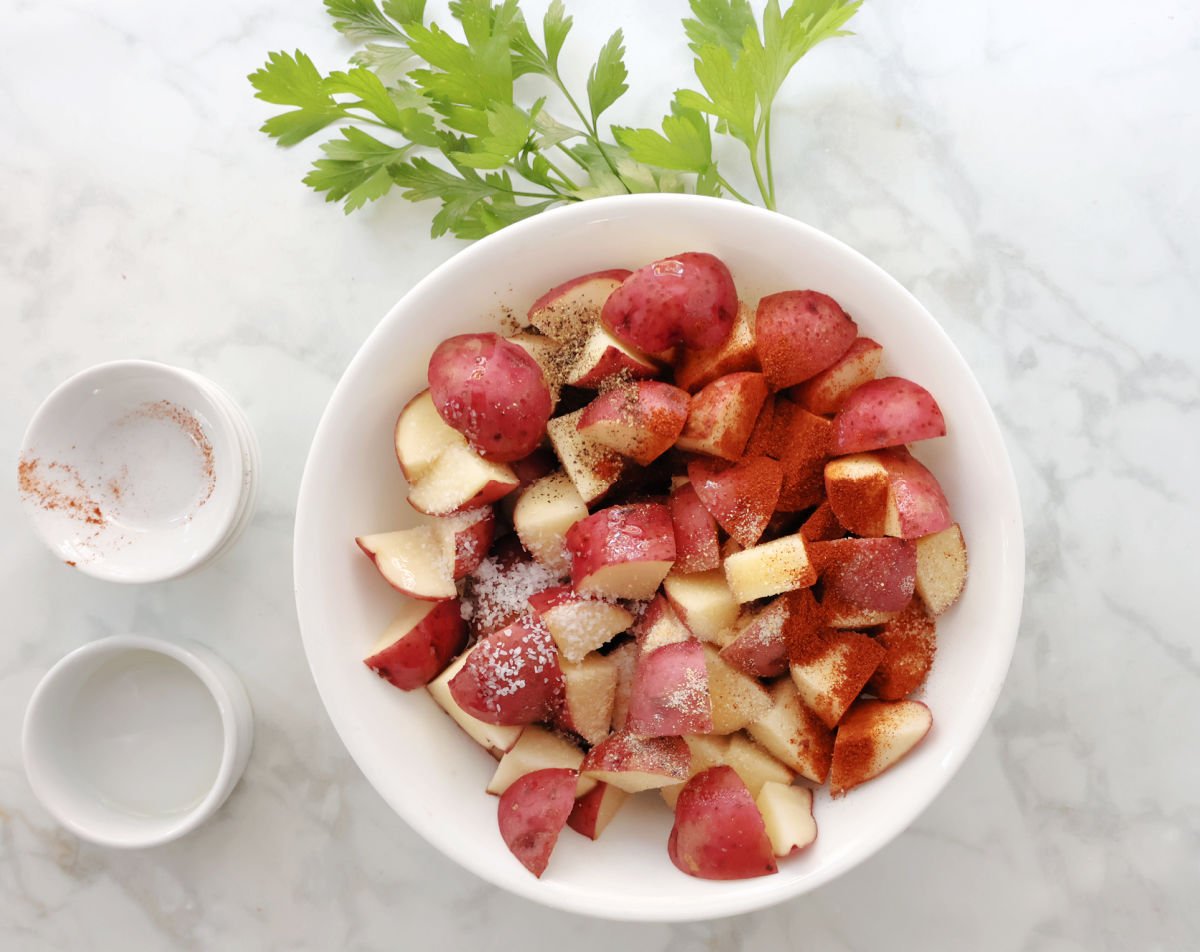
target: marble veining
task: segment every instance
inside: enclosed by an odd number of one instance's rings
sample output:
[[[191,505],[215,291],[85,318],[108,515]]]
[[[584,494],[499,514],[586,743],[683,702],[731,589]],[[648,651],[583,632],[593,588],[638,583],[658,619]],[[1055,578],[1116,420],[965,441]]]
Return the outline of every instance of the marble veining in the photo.
[[[241,543],[224,560],[189,578],[139,589],[108,585],[71,572],[41,548],[18,511],[15,491],[0,494],[0,597],[9,611],[0,645],[0,947],[7,949],[303,949],[446,948],[707,949],[1185,950],[1200,944],[1200,656],[1193,617],[1195,539],[1200,538],[1200,107],[1200,10],[1183,0],[1053,5],[1027,0],[869,2],[855,21],[858,37],[818,49],[786,88],[776,119],[781,209],[849,242],[888,269],[932,310],[975,370],[1004,428],[1021,488],[1029,552],[1025,617],[1010,676],[992,721],[959,775],[912,828],[865,865],[815,894],[758,914],[698,925],[588,924],[494,890],[439,856],[395,817],[353,766],[321,709],[300,647],[291,593],[291,516],[308,441],[340,371],[385,309],[459,243],[427,240],[429,210],[393,200],[347,218],[298,184],[313,149],[277,150],[254,130],[267,114],[243,79],[270,50],[302,48],[328,69],[349,55],[317,1],[223,0],[204,5],[0,0],[0,173],[1,441],[12,459],[30,413],[58,380],[97,361],[138,355],[191,366],[230,389],[254,421],[265,458],[260,509]],[[59,830],[30,794],[19,760],[22,710],[38,678],[65,651],[103,635],[128,630],[200,639],[224,655],[243,675],[259,717],[255,751],[243,782],[213,823],[177,844],[137,854],[96,849]],[[574,4],[580,45],[624,25],[634,89],[612,118],[643,122],[689,74],[677,24],[684,2]]]

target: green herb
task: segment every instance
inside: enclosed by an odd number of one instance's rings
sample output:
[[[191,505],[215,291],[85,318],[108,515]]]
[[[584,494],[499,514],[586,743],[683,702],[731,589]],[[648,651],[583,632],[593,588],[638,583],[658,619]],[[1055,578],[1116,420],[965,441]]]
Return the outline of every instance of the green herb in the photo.
[[[573,24],[560,0],[552,2],[535,37],[515,0],[452,0],[453,32],[426,20],[425,0],[324,0],[336,30],[362,44],[347,70],[322,74],[305,54],[271,53],[265,65],[249,77],[259,99],[290,109],[267,120],[261,130],[287,147],[334,125],[339,133],[324,143],[304,182],[351,212],[397,188],[407,200],[440,202],[431,233],[475,239],[553,206],[611,194],[660,191],[723,195],[749,202],[722,176],[713,153],[713,134],[732,137],[745,147],[763,205],[776,207],[771,151],[771,108],[792,67],[816,44],[841,34],[862,0],[795,0],[783,11],[778,0],[768,0],[760,24],[747,0],[690,0],[691,17],[683,21],[701,91],[678,89],[659,128],[601,127],[601,117],[628,90],[622,31],[616,31],[598,52],[581,96],[566,86],[558,64]],[[540,79],[544,95],[531,101],[516,93],[534,85],[523,78]]]

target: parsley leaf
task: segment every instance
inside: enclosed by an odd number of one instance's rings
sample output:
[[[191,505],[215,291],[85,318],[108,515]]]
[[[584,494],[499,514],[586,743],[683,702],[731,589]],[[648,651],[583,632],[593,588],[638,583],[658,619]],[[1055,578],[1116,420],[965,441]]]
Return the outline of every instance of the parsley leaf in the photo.
[[[355,127],[341,129],[343,139],[334,139],[320,146],[326,157],[315,161],[313,169],[305,176],[304,182],[317,191],[325,192],[327,201],[344,201],[344,209],[347,214],[382,196],[391,188],[393,181],[390,167],[403,160],[412,146],[392,147]]]
[[[724,46],[734,56],[740,54],[747,31],[754,30],[757,34],[757,26],[749,0],[690,0],[690,6],[696,19],[685,19],[683,23],[690,47],[697,54],[703,46]]]
[[[590,71],[587,82],[587,93],[593,127],[601,114],[616,102],[629,88],[625,81],[628,75],[624,62],[623,32],[619,28],[602,48],[596,62]]]
[[[373,0],[325,0],[326,11],[334,18],[334,29],[353,39],[372,37],[394,38],[403,36],[402,32],[379,8]]]
[[[676,105],[672,113],[662,120],[662,134],[652,129],[638,129],[614,127],[613,131],[618,142],[627,149],[631,157],[638,161],[666,169],[702,173],[712,165],[712,144],[709,125],[699,111]]]
[[[344,116],[344,112],[325,88],[324,79],[308,56],[297,50],[294,57],[282,52],[269,53],[267,64],[248,78],[257,91],[255,97],[270,103],[281,105],[298,106],[296,110],[271,117],[260,129],[284,146],[294,145]]]

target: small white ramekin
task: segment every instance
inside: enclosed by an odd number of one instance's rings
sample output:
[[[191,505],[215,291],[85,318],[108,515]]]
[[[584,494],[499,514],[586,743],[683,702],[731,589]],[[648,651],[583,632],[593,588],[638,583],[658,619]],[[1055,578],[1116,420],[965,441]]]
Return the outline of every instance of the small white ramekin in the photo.
[[[231,547],[251,518],[257,493],[258,447],[245,414],[221,388],[193,372],[150,361],[128,360],[102,364],[81,372],[55,389],[35,414],[26,433],[19,463],[19,492],[36,532],[59,559],[94,577],[127,583],[165,580],[192,571]]]
[[[53,666],[36,688],[26,710],[22,742],[26,775],[36,796],[60,824],[84,840],[116,848],[143,848],[170,842],[196,829],[219,809],[236,785],[245,768],[253,743],[253,714],[244,686],[231,668],[208,649],[195,644],[179,645],[153,638],[129,635],[108,637],[76,649]],[[133,808],[106,797],[79,769],[79,734],[85,729],[93,736],[110,730],[112,743],[124,744],[127,757],[138,753],[128,747],[137,740],[126,721],[114,715],[110,724],[104,723],[107,713],[89,710],[89,723],[79,724],[78,701],[91,678],[100,676],[106,666],[149,653],[179,664],[199,681],[216,707],[221,733],[219,761],[207,789],[184,808],[176,804],[160,810],[147,809],[145,803]],[[147,720],[170,721],[174,694],[146,690],[143,697],[132,699]],[[148,768],[165,777],[188,766],[195,753],[182,743],[165,757],[160,743]]]

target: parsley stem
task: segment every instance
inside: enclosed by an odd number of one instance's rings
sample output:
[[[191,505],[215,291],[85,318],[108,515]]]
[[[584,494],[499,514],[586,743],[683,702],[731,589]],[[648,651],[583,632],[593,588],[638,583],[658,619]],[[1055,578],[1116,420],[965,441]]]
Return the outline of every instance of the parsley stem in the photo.
[[[764,203],[765,207],[774,211],[774,205],[764,180],[758,155],[757,140],[752,148],[749,151],[751,164],[754,176]]]
[[[769,193],[769,200],[768,207],[774,209],[776,202],[776,194],[772,163],[771,132],[771,111],[769,106],[765,113],[764,126],[764,150],[767,181]]]
[[[633,193],[620,174],[600,139],[595,125],[582,110],[560,77],[556,69],[552,74],[552,78],[584,126],[588,136],[596,147],[609,169],[621,184],[627,194]]]
[[[556,165],[542,152],[542,158],[553,172],[558,176],[562,185],[566,188],[572,191],[577,190],[579,186]]]
[[[719,184],[731,195],[738,200],[745,204],[754,204],[736,189],[721,175],[717,173],[716,177]]]

